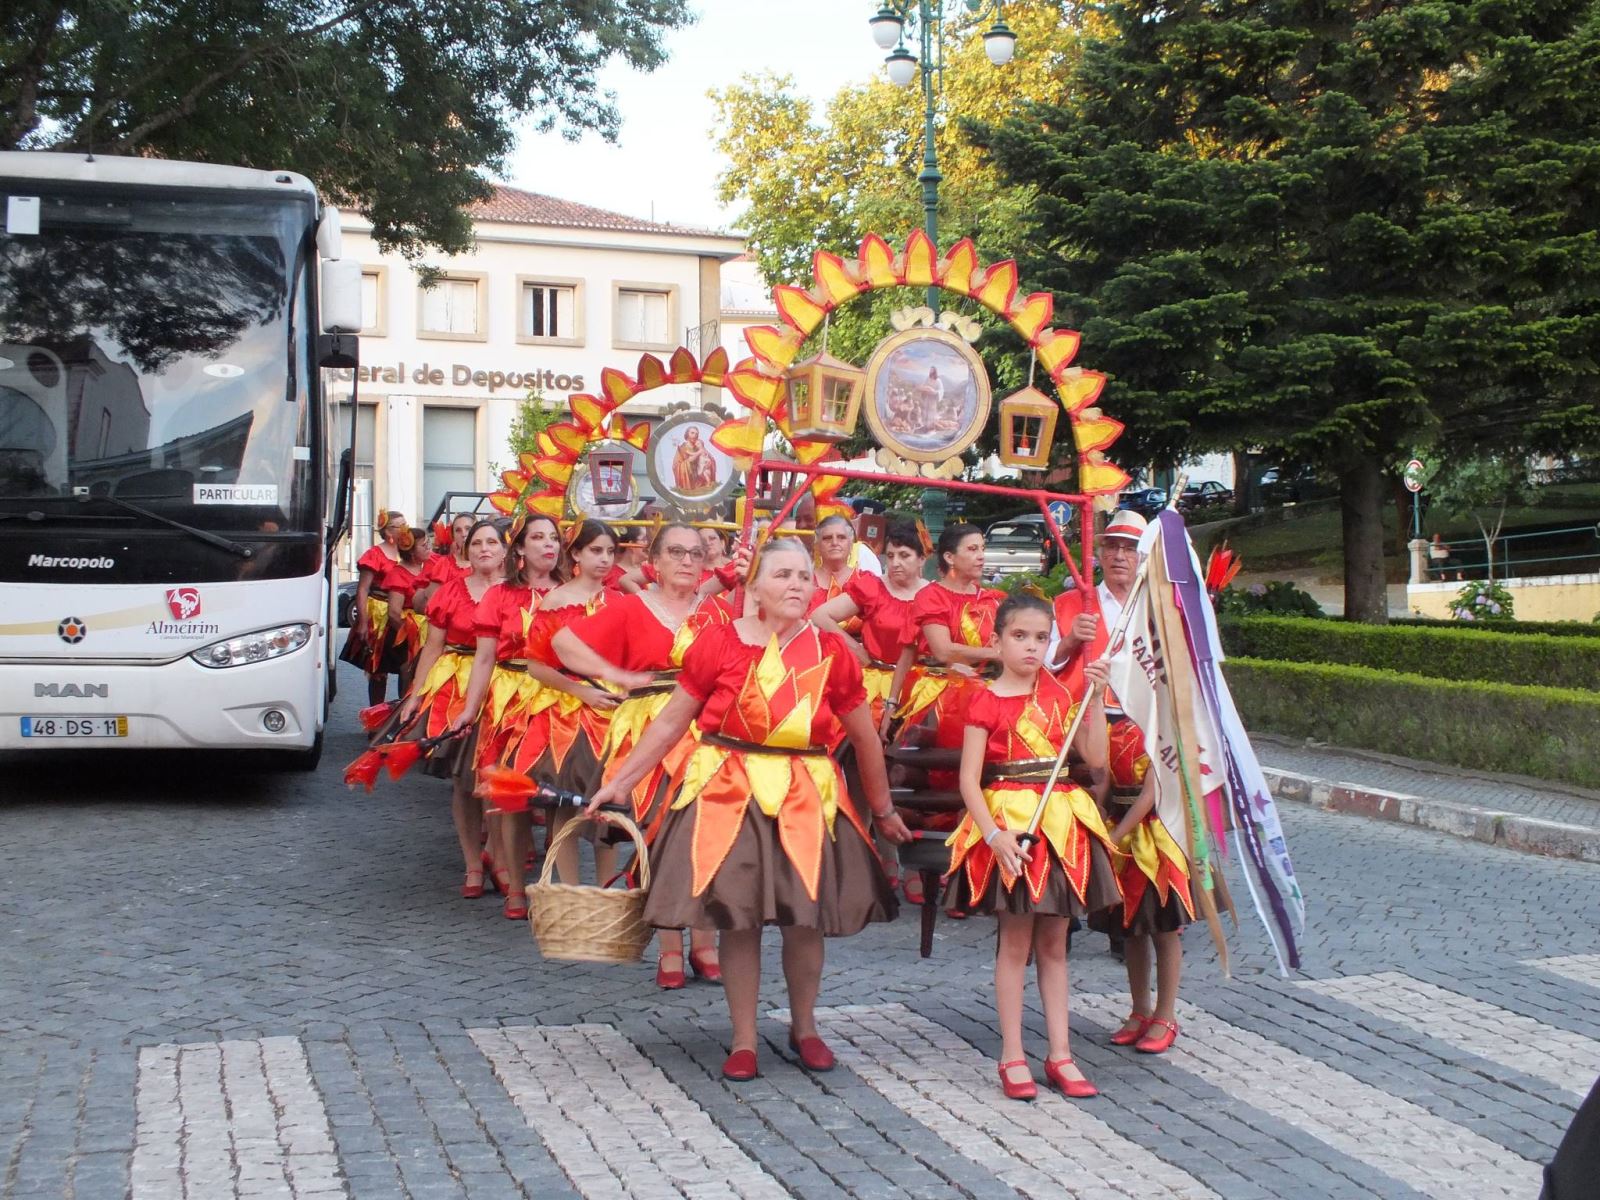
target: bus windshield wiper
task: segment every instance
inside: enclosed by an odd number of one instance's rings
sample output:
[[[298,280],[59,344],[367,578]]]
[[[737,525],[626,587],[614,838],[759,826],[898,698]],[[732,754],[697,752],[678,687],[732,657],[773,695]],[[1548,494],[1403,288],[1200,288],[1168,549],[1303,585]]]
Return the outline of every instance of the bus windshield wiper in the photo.
[[[199,540],[232,553],[244,559],[253,558],[255,552],[251,547],[214,533],[188,524],[112,495],[80,496],[81,501],[99,500],[114,505],[134,514],[187,534]]]
[[[132,517],[119,516],[111,517],[73,513],[46,512],[38,509],[26,510],[28,511],[0,512],[0,521],[27,521],[40,524],[56,521],[104,522],[108,520],[121,521],[131,521]]]

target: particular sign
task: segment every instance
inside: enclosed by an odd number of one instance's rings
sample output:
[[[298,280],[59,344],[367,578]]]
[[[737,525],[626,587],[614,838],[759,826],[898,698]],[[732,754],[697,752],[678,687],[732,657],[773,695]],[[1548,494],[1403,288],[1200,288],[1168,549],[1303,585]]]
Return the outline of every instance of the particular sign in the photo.
[[[243,485],[239,484],[197,484],[193,484],[193,504],[201,505],[275,506],[278,501],[278,489],[276,484]]]
[[[1419,459],[1412,458],[1406,465],[1403,471],[1403,482],[1407,490],[1413,493],[1419,493],[1424,487],[1425,464]]]

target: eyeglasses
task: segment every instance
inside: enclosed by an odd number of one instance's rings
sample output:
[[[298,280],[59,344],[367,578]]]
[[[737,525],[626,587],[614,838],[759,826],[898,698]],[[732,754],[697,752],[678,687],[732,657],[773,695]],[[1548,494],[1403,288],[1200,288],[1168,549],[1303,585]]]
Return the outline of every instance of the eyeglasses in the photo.
[[[703,561],[706,555],[704,549],[696,547],[692,549],[682,546],[666,546],[663,553],[673,561],[681,563],[687,559],[697,562]]]

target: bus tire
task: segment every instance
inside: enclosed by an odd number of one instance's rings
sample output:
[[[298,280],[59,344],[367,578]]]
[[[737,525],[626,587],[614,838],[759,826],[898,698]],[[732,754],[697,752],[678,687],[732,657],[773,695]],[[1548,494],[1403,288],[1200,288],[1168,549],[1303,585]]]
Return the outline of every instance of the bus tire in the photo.
[[[279,764],[285,770],[299,772],[310,772],[316,770],[320,763],[324,746],[324,732],[319,730],[311,747],[300,750],[278,752]]]

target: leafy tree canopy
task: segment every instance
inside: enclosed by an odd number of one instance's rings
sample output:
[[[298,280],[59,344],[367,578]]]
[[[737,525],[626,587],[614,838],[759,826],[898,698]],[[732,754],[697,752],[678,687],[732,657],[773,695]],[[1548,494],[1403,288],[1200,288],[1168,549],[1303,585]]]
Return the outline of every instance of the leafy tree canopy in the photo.
[[[1600,50],[1600,8],[1591,0],[1426,0],[1398,5],[1351,0],[1108,0],[1109,33],[1088,43],[1068,96],[977,132],[1009,185],[1032,190],[1023,277],[1058,293],[1057,316],[1085,333],[1080,361],[1112,375],[1104,406],[1130,426],[1118,450],[1169,461],[1203,448],[1263,447],[1336,473],[1342,487],[1347,615],[1384,620],[1381,514],[1385,472],[1414,445],[1436,445],[1455,455],[1484,447],[1568,450],[1600,440],[1600,214],[1600,93],[1593,81]]]
[[[440,5],[384,0],[169,0],[160,4],[9,0],[0,13],[0,148],[92,151],[297,170],[310,176],[330,199],[370,213],[379,242],[415,254],[426,244],[457,252],[470,245],[470,224],[460,207],[489,193],[481,171],[500,172],[522,118],[575,137],[590,129],[614,139],[620,121],[611,96],[596,88],[595,72],[614,58],[648,71],[663,62],[662,33],[689,22],[686,0],[468,0]]]

